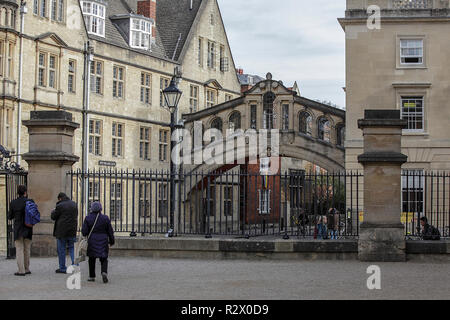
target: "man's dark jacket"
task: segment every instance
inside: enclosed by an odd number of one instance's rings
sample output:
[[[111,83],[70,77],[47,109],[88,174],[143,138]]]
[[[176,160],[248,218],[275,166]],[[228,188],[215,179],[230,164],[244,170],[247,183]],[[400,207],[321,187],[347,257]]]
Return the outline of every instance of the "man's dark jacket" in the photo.
[[[78,221],[78,211],[77,204],[73,201],[68,198],[65,198],[58,202],[55,209],[51,214],[51,219],[55,221],[54,230],[53,235],[58,239],[74,238],[76,236]]]
[[[25,209],[27,200],[33,201],[25,197],[20,197],[12,201],[11,200],[8,216],[8,220],[14,220],[13,226],[14,232],[14,241],[15,241],[21,238],[28,239],[32,240],[33,229],[25,226]]]

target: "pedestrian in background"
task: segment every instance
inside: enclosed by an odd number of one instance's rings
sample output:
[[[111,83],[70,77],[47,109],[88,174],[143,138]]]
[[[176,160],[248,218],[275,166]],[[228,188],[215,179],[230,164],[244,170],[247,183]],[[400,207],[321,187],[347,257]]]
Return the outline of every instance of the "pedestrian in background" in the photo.
[[[327,217],[325,214],[324,216],[320,216],[318,220],[317,231],[317,239],[326,239],[328,238],[327,233],[327,224],[328,222]]]
[[[327,216],[328,224],[327,226],[329,231],[330,237],[330,239],[337,239],[337,238],[339,231],[339,214],[338,210],[334,208],[330,208],[328,212],[328,218]]]
[[[59,262],[59,269],[56,270],[56,273],[61,273],[65,274],[67,270],[66,265],[66,254],[68,249],[72,264],[74,264],[74,245],[76,241],[76,236],[78,221],[78,210],[77,205],[74,201],[70,200],[65,193],[60,193],[57,198],[58,200],[56,207],[51,214],[51,219],[55,221],[53,234],[57,240],[57,250]]]
[[[13,225],[14,237],[16,252],[16,258],[18,267],[18,271],[13,275],[18,276],[24,276],[31,273],[29,268],[30,264],[30,255],[33,231],[32,227],[27,227],[25,224],[25,210],[27,201],[33,201],[32,199],[28,199],[27,187],[21,184],[17,189],[18,198],[10,202],[8,217],[9,220],[14,220]]]
[[[89,235],[87,252],[89,267],[89,277],[88,281],[94,282],[96,277],[95,269],[96,259],[99,258],[101,265],[101,270],[102,278],[104,283],[108,283],[108,267],[109,245],[113,246],[115,241],[114,236],[114,232],[109,217],[102,214],[102,205],[98,202],[94,202],[91,206],[89,215],[85,218],[82,229],[82,233],[85,237]]]

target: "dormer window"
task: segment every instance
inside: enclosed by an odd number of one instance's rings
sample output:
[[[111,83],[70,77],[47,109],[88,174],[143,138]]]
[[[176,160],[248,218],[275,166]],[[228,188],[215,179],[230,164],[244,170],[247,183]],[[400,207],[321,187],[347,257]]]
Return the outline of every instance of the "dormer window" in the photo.
[[[82,1],[81,3],[86,26],[88,33],[104,37],[105,35],[105,15],[106,9],[104,5],[95,2],[87,1]]]
[[[151,32],[152,28],[151,22],[141,19],[131,18],[130,29],[130,47],[148,50],[150,47]]]

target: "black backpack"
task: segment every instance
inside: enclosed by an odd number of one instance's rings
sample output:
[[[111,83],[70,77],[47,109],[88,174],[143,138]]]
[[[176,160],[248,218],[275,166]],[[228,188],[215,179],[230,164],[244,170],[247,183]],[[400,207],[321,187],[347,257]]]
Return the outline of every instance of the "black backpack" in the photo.
[[[439,230],[435,227],[434,226],[430,226],[431,230],[431,240],[440,240],[441,235]]]

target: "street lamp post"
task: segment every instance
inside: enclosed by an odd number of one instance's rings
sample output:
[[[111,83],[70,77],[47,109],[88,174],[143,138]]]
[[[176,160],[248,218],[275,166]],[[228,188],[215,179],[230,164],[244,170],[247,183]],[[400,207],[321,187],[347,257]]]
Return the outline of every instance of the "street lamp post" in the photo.
[[[173,237],[174,233],[174,222],[175,200],[175,164],[172,158],[172,151],[175,147],[175,142],[173,138],[173,134],[177,126],[176,121],[176,117],[178,108],[178,104],[180,100],[182,93],[178,88],[176,81],[176,77],[174,76],[171,81],[170,85],[162,91],[165,99],[166,106],[169,110],[171,115],[170,128],[170,137],[171,141],[170,146],[171,146],[170,151],[170,229],[168,232],[168,237]]]

